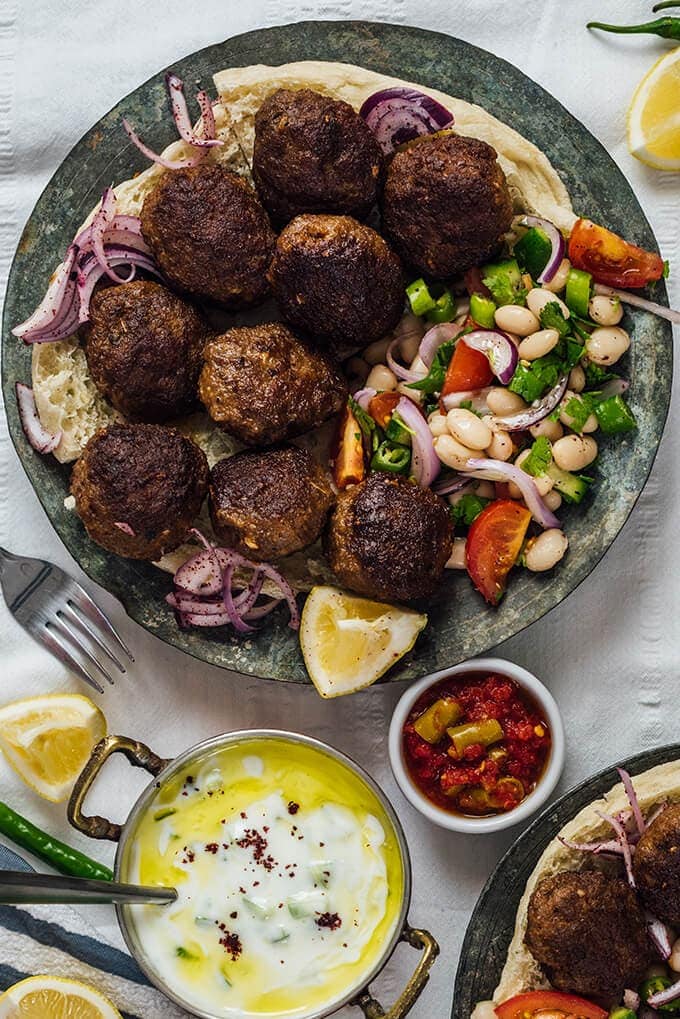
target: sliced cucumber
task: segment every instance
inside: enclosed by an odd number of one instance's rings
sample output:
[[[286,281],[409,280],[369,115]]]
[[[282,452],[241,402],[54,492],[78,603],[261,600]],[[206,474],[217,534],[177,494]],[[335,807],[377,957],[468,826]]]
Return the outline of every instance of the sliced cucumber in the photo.
[[[588,491],[590,480],[582,476],[578,476],[561,469],[553,462],[547,468],[546,473],[554,482],[554,487],[563,497],[568,503],[580,503]]]

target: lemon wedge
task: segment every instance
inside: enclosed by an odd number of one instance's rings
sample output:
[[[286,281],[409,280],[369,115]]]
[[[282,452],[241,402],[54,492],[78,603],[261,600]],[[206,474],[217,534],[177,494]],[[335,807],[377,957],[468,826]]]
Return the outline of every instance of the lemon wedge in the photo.
[[[106,720],[100,709],[86,696],[72,694],[41,695],[15,702],[0,708],[0,749],[16,773],[42,797],[53,802],[61,802],[68,796],[93,747],[107,732]]]
[[[680,46],[665,55],[656,62],[637,87],[628,114],[628,145],[633,156],[654,169],[680,171]]]
[[[109,1000],[92,987],[75,980],[65,978],[39,975],[28,978],[17,983],[0,996],[0,1019],[122,1019],[121,1014]]]
[[[300,643],[307,670],[319,694],[326,699],[354,692],[372,684],[412,648],[419,634],[427,623],[427,616],[411,610],[354,596],[330,586],[317,586],[312,589],[305,603],[301,618]]]

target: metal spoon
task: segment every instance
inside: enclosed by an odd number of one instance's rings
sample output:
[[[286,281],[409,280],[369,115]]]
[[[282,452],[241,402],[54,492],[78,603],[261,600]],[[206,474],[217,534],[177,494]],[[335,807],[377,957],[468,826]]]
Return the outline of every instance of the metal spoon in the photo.
[[[22,871],[0,870],[0,904],[78,904],[169,903],[177,899],[177,889],[165,887],[148,887],[122,883],[57,875],[42,874]]]

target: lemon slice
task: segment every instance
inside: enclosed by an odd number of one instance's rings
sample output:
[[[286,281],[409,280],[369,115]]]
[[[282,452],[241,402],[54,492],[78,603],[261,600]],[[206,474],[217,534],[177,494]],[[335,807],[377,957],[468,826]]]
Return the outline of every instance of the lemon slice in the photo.
[[[628,114],[628,144],[632,155],[654,169],[680,171],[680,46],[665,55],[655,63],[637,87]]]
[[[90,986],[75,980],[57,977],[40,975],[31,977],[21,981],[10,988],[0,997],[0,1019],[122,1019],[121,1014],[106,997]]]
[[[107,727],[103,713],[88,697],[72,694],[42,695],[12,703],[0,709],[0,747],[10,765],[25,782],[44,798],[53,802],[61,802],[68,796],[94,745],[106,735]]]
[[[309,675],[322,697],[329,698],[355,692],[373,683],[413,647],[418,635],[427,623],[427,616],[411,610],[354,596],[329,586],[317,586],[312,589],[305,603],[301,618],[300,644]]]

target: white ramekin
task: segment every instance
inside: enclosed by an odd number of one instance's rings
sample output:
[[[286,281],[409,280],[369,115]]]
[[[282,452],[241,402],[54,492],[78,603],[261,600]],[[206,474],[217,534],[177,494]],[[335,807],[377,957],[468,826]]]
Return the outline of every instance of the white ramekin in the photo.
[[[515,825],[525,820],[545,803],[552,793],[563,770],[565,754],[565,739],[563,723],[556,701],[546,687],[529,671],[509,661],[498,658],[480,658],[469,660],[453,667],[429,675],[411,685],[402,696],[393,713],[389,734],[389,753],[392,770],[397,782],[407,799],[430,821],[449,830],[471,834],[493,833]],[[402,735],[404,724],[414,704],[424,690],[444,679],[470,672],[495,673],[509,677],[530,693],[539,705],[550,728],[552,739],[550,758],[538,785],[514,810],[489,817],[477,818],[458,815],[440,808],[423,794],[410,776],[404,761]]]

